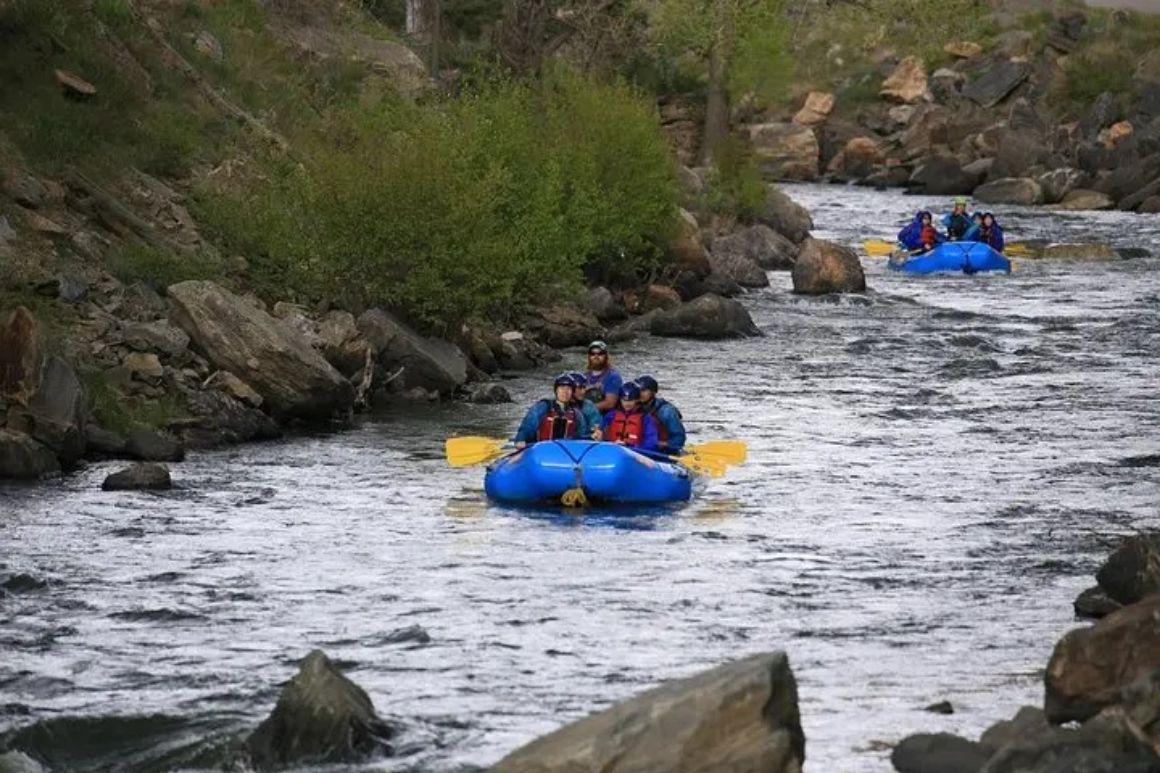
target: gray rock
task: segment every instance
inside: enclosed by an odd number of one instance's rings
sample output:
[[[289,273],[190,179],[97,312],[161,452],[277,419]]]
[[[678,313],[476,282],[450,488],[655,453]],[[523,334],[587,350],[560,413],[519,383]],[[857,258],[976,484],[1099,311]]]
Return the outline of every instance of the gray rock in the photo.
[[[106,491],[141,490],[167,490],[173,488],[169,470],[163,465],[152,463],[134,465],[111,474],[106,477],[101,488]]]
[[[764,206],[757,220],[761,223],[768,226],[795,244],[799,244],[807,238],[813,226],[812,218],[807,210],[774,185],[768,185]]]
[[[1005,204],[1032,205],[1042,203],[1043,199],[1043,191],[1035,180],[1027,178],[1005,178],[991,181],[986,183],[975,190],[974,196],[979,202]]]
[[[1044,203],[1053,204],[1061,202],[1068,193],[1077,188],[1081,187],[1085,177],[1084,173],[1078,169],[1068,168],[1060,168],[1040,175],[1036,180],[1042,190]]]
[[[810,238],[803,244],[792,273],[793,288],[795,293],[814,295],[836,293],[857,293],[866,291],[865,274],[857,254],[847,247],[829,241]]]
[[[963,96],[986,108],[994,107],[1005,98],[1017,87],[1028,78],[1032,71],[1032,67],[1028,62],[1008,59],[997,64],[963,88]]]
[[[125,451],[130,457],[149,462],[178,462],[183,460],[185,455],[184,448],[176,441],[154,430],[143,427],[135,427],[129,431],[126,441]]]
[[[1160,531],[1151,531],[1132,536],[1124,540],[1097,572],[1097,581],[1111,599],[1120,604],[1132,604],[1160,591]]]
[[[903,739],[892,751],[891,762],[898,773],[978,773],[991,755],[981,744],[947,733],[932,734],[916,734]]]
[[[421,336],[382,309],[371,309],[360,316],[357,321],[359,331],[375,351],[377,363],[392,374],[402,367],[403,372],[399,379],[401,388],[412,389],[417,387],[448,395],[467,381],[467,359],[458,347],[448,342]]]
[[[206,448],[227,444],[274,439],[282,436],[281,429],[274,419],[260,410],[250,407],[228,393],[220,390],[183,389],[182,393],[189,411],[200,421],[195,425],[186,425],[181,432],[183,442],[191,447]]]
[[[714,238],[711,245],[711,260],[738,257],[750,260],[763,270],[791,270],[799,248],[791,241],[768,226],[760,224],[738,229],[732,233]],[[768,278],[766,282],[758,286],[768,286]]]
[[[1061,201],[1051,208],[1063,211],[1109,210],[1114,204],[1110,197],[1103,193],[1097,191],[1085,189],[1074,189],[1065,195]]]
[[[90,424],[85,427],[84,433],[86,438],[87,453],[103,456],[118,457],[126,454],[127,440],[123,435],[94,424]]]
[[[600,771],[604,773],[625,773],[641,771],[763,771],[770,773],[799,773],[805,754],[805,741],[800,724],[796,684],[784,653],[774,652],[742,659],[682,680],[673,681],[564,727],[513,752],[490,769],[493,773],[571,773],[575,771]]]
[[[707,294],[669,310],[655,309],[648,328],[656,336],[714,340],[757,336],[761,334],[745,307],[737,301],[711,294]]]
[[[535,308],[529,311],[524,321],[527,330],[543,343],[555,348],[585,345],[589,342],[602,336],[605,332],[603,327],[594,315],[583,309],[567,304],[561,304],[555,306]]]
[[[84,299],[88,292],[89,282],[84,276],[73,273],[67,273],[41,283],[36,286],[37,292],[48,297],[58,298],[68,303],[76,303]]]
[[[913,193],[942,196],[971,193],[981,180],[980,176],[968,173],[955,157],[939,155],[927,159],[914,169],[907,184],[908,190]]]
[[[714,272],[728,277],[742,287],[759,288],[769,286],[769,279],[765,271],[758,266],[753,260],[743,255],[731,252],[717,253],[710,251],[710,260]]]
[[[191,340],[183,330],[163,320],[134,323],[124,329],[123,338],[126,345],[140,352],[159,352],[170,357],[179,355],[187,349]]]
[[[1117,121],[1120,115],[1120,107],[1118,97],[1108,92],[1103,92],[1091,103],[1078,124],[1077,130],[1081,137],[1088,140],[1096,140],[1103,129]]]
[[[1073,602],[1074,613],[1079,617],[1094,619],[1100,619],[1120,609],[1123,605],[1119,602],[1112,599],[1102,587],[1096,586],[1083,591]]]
[[[9,429],[26,434],[53,452],[64,466],[72,466],[84,456],[86,449],[85,437],[80,427],[72,423],[59,421],[18,408],[8,410],[7,425]]]
[[[0,478],[32,480],[59,473],[61,468],[56,456],[52,451],[24,433],[5,428],[0,428]]]
[[[19,751],[10,751],[0,755],[0,773],[49,773],[46,769],[35,760],[27,755]]]
[[[284,688],[271,715],[259,725],[247,742],[253,764],[260,770],[312,765],[357,762],[391,749],[388,742],[395,730],[376,715],[371,699],[363,690],[343,675],[321,651],[315,650],[304,659],[297,674]]]
[[[230,371],[257,390],[272,413],[311,419],[324,419],[351,408],[354,398],[353,386],[301,337],[293,335],[289,329],[267,313],[209,281],[188,281],[171,286],[167,292],[173,303],[173,319],[190,337],[197,347],[218,369]]]
[[[476,404],[497,404],[514,402],[509,392],[502,385],[495,383],[484,383],[476,386],[472,390],[469,396],[469,401]]]
[[[983,732],[979,742],[986,748],[993,752],[1016,743],[1025,742],[1037,742],[1053,736],[1056,731],[1047,721],[1046,716],[1041,708],[1030,706],[1024,706],[1018,710],[1014,718],[996,723]]]
[[[585,308],[595,316],[600,322],[610,322],[622,320],[627,317],[627,313],[622,304],[618,303],[610,290],[605,287],[596,287],[589,290],[585,300]]]

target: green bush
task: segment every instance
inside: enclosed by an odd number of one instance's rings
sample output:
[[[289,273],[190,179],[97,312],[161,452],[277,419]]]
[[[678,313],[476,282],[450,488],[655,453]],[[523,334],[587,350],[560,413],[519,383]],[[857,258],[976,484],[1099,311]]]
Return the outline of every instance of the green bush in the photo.
[[[157,399],[149,399],[139,396],[127,396],[108,382],[102,372],[88,371],[80,374],[90,401],[92,413],[98,424],[107,429],[123,434],[137,427],[164,429],[174,420],[188,416],[189,411],[183,398],[179,394],[168,393]]]
[[[734,136],[719,145],[714,155],[715,164],[706,186],[708,207],[715,213],[732,216],[742,221],[753,221],[762,209],[766,195],[766,186],[748,145]]]
[[[450,325],[472,316],[506,317],[526,304],[545,301],[545,287],[578,287],[582,269],[645,276],[654,271],[676,204],[675,176],[654,109],[625,84],[600,84],[569,72],[555,72],[536,85],[496,82],[452,101],[425,107],[394,100],[340,116],[308,150],[303,165],[271,167],[260,184],[241,194],[202,193],[198,211],[230,248],[245,253],[256,276],[272,294],[288,288],[365,303],[388,305],[429,326]]]
[[[204,255],[192,254],[177,255],[139,242],[126,242],[107,257],[110,273],[125,282],[142,282],[160,291],[177,282],[193,279],[209,279],[221,277],[222,267],[218,261]]]
[[[1066,97],[1073,103],[1086,104],[1105,92],[1118,93],[1126,92],[1130,87],[1131,77],[1135,67],[1134,57],[1126,51],[1117,49],[1101,51],[1097,49],[1069,56],[1065,66]]]

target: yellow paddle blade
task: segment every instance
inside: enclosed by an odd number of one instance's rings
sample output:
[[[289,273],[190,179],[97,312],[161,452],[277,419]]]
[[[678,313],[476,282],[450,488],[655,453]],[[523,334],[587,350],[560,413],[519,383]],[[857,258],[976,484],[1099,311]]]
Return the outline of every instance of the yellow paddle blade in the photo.
[[[1003,252],[1004,255],[1018,257],[1033,257],[1034,255],[1033,251],[1025,245],[1018,243],[1013,243],[1015,244],[1006,245]]]
[[[744,441],[736,440],[717,440],[686,446],[684,450],[692,454],[717,459],[727,464],[741,464],[747,457],[747,446]]]
[[[706,475],[710,477],[720,477],[724,475],[728,466],[717,459],[712,459],[692,454],[676,457],[676,461],[681,464],[699,474]]]
[[[863,242],[863,246],[868,255],[875,256],[886,256],[891,254],[898,247],[897,243],[881,239],[870,239]]]
[[[506,453],[508,449],[503,448],[508,441],[502,439],[474,436],[464,436],[448,438],[445,445],[446,456],[448,463],[452,466],[466,466],[488,462]]]

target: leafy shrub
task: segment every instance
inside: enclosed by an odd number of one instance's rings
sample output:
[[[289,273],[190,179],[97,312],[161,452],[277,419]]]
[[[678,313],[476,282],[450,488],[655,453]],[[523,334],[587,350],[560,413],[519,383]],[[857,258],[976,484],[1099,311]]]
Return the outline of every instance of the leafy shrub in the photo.
[[[534,85],[509,82],[492,83],[455,100],[427,107],[394,100],[341,115],[309,150],[305,164],[271,166],[261,183],[239,194],[202,193],[199,212],[231,248],[247,254],[252,270],[270,293],[282,287],[388,305],[432,327],[478,315],[504,318],[527,303],[551,300],[544,288],[577,286],[585,263],[598,269],[613,264],[630,274],[646,275],[653,270],[675,207],[675,177],[654,109],[624,84],[601,84],[569,72],[556,72]]]
[[[766,187],[749,146],[734,136],[719,145],[714,157],[715,166],[707,181],[707,204],[713,212],[735,217],[742,221],[752,221],[759,214],[765,201]]]
[[[223,272],[219,262],[206,256],[187,254],[178,255],[138,242],[126,242],[108,257],[109,271],[124,282],[140,281],[162,291],[171,284],[191,279],[217,278]]]
[[[1129,89],[1136,62],[1131,54],[1121,49],[1103,50],[1094,49],[1068,57],[1065,69],[1067,98],[1075,103],[1084,104],[1093,100],[1103,92],[1122,93]]]

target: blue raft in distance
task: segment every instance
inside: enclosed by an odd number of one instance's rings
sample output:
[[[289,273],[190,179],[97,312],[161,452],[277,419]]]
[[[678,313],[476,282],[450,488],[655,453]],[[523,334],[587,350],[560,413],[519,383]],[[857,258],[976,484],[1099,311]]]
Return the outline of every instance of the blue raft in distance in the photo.
[[[516,504],[559,503],[564,492],[580,487],[590,502],[615,504],[656,504],[689,500],[691,496],[693,476],[688,469],[679,464],[649,457],[613,443],[587,440],[557,440],[534,443],[521,451],[498,460],[488,467],[484,481],[486,495],[497,501]]]
[[[924,274],[940,272],[962,272],[968,274],[999,271],[1010,274],[1011,264],[1008,259],[988,245],[981,242],[967,242],[944,242],[927,253],[896,259],[892,256],[888,264],[890,269],[911,273]]]

